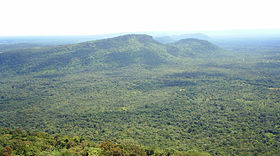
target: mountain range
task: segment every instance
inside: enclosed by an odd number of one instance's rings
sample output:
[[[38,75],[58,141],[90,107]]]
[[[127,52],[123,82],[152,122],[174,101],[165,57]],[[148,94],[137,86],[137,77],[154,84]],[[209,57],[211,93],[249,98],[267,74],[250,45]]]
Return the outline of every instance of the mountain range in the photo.
[[[111,38],[66,45],[49,47],[41,47],[18,49],[7,50],[0,54],[0,70],[2,73],[6,71],[16,71],[16,73],[36,72],[46,70],[67,70],[71,69],[84,70],[84,69],[91,70],[95,69],[97,70],[111,68],[123,67],[135,64],[139,64],[148,67],[155,67],[164,64],[174,64],[180,59],[188,58],[209,57],[218,57],[226,54],[224,50],[213,44],[205,40],[195,39],[192,38],[188,39],[183,39],[176,42],[165,44],[156,41],[152,36],[141,34],[130,34]]]

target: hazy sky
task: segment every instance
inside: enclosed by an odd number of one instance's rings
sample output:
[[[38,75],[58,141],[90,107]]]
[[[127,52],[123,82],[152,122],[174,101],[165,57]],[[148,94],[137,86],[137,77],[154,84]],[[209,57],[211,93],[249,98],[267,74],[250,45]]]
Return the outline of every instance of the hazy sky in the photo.
[[[24,35],[88,35],[112,33],[125,32],[164,31],[189,31],[212,30],[243,29],[280,29],[280,22],[279,18],[280,14],[280,0],[0,0],[0,36],[4,36],[15,35],[19,36]]]

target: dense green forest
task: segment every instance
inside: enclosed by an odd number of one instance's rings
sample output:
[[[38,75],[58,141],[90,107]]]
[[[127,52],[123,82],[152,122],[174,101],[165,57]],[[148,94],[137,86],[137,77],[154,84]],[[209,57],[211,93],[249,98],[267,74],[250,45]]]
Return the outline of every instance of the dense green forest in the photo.
[[[8,156],[11,155],[36,155],[45,156],[49,155],[62,156],[73,156],[77,155],[86,156],[94,156],[99,155],[103,156],[112,155],[119,156],[123,155],[128,156],[157,156],[161,155],[188,156],[209,156],[209,154],[205,152],[193,151],[188,151],[188,152],[171,149],[162,150],[155,147],[146,147],[140,146],[130,142],[125,142],[121,144],[117,144],[107,140],[98,143],[85,139],[87,138],[76,136],[63,136],[59,134],[51,135],[46,133],[33,131],[26,131],[21,129],[17,129],[13,130],[5,128],[0,128],[0,155]]]
[[[231,48],[235,51],[227,51],[207,41],[195,39],[184,39],[173,43],[163,44],[156,41],[149,35],[126,35],[118,37],[75,44],[50,47],[40,47],[3,49],[0,58],[0,126],[11,129],[1,129],[0,150],[4,153],[22,154],[26,152],[47,154],[79,153],[77,154],[96,152],[100,155],[109,155],[112,151],[104,149],[102,144],[107,144],[123,155],[153,155],[149,152],[153,149],[154,155],[201,155],[260,155],[278,155],[280,151],[280,50],[276,43],[272,46],[258,46]],[[20,150],[22,144],[30,146]],[[29,131],[17,130],[18,127]],[[23,143],[18,146],[16,142]],[[71,147],[67,148],[70,141]]]

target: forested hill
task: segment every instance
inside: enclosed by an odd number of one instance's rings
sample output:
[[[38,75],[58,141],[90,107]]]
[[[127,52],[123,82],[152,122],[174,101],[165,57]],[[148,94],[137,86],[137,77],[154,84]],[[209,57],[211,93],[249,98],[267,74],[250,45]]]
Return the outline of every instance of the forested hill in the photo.
[[[89,71],[117,68],[137,64],[149,68],[156,67],[163,64],[173,64],[178,62],[178,59],[183,59],[180,57],[207,56],[215,56],[220,55],[222,50],[216,46],[206,41],[195,39],[182,40],[172,44],[162,44],[154,40],[151,36],[145,35],[135,35],[126,35],[118,37],[75,44],[51,47],[41,47],[26,49],[15,49],[3,51],[0,55],[0,71],[3,73],[10,70],[10,73],[21,73],[40,72],[52,70],[65,71],[71,72]]]
[[[192,34],[187,34],[173,35],[163,36],[159,36],[155,37],[155,40],[161,43],[170,43],[178,41],[184,39],[194,38],[202,40],[211,40],[213,39],[208,36],[204,34],[200,33],[194,33]]]
[[[190,39],[183,39],[173,43],[167,44],[170,46],[176,47],[176,51],[172,51],[175,55],[179,56],[188,57],[211,57],[226,56],[227,54],[225,51],[216,45],[213,44],[208,41],[204,40],[201,40],[193,38],[188,38]]]

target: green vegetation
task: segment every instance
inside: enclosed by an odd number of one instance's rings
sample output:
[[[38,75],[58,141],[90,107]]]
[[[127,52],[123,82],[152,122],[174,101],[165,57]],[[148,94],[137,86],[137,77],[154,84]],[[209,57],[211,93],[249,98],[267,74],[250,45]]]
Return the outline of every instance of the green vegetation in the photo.
[[[138,152],[149,154],[146,149],[154,148],[162,153],[172,151],[178,155],[188,155],[184,151],[202,151],[215,155],[277,155],[280,151],[280,65],[279,61],[280,49],[276,48],[262,50],[259,46],[254,54],[226,52],[220,48],[206,41],[193,39],[183,40],[166,45],[156,42],[148,35],[128,35],[115,38],[62,46],[16,50],[18,49],[6,50],[0,54],[0,126],[14,129],[21,128],[28,130],[45,132],[43,136],[35,135],[47,146],[44,151],[42,145],[34,145],[32,141],[27,139],[31,132],[17,138],[25,141],[39,151],[52,152],[73,152],[78,148],[77,152],[88,152],[79,142],[71,149],[56,146],[54,142],[56,134],[69,136],[82,136],[89,142],[89,147],[100,152],[104,151],[100,145],[110,139],[113,147],[118,147],[117,151],[129,151],[131,145],[136,145]],[[2,151],[17,151],[12,144],[13,140],[9,130],[3,129],[1,135]],[[49,146],[56,147],[51,151]],[[51,139],[48,144],[43,142]],[[67,139],[73,141],[73,137]],[[129,147],[123,146],[129,143]]]
[[[108,140],[98,143],[93,142],[82,137],[76,136],[63,136],[58,134],[50,135],[46,133],[33,131],[25,131],[20,129],[12,130],[3,127],[0,131],[0,155],[6,156],[15,155],[36,155],[45,156],[49,155],[62,156],[73,156],[77,155],[86,156],[94,156],[98,155],[103,156],[111,155],[118,156],[131,156],[135,155],[142,156],[172,155],[177,156],[183,155],[188,156],[210,156],[206,152],[190,151],[186,152],[182,151],[177,151],[173,149],[165,150],[160,150],[153,147],[150,148],[146,147],[142,147],[128,142],[121,144],[114,143]]]

